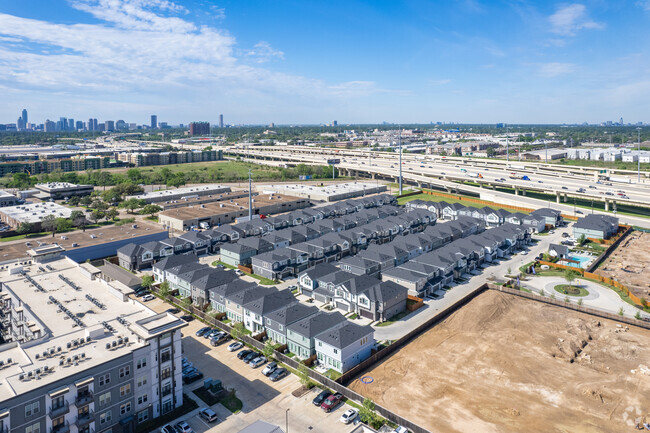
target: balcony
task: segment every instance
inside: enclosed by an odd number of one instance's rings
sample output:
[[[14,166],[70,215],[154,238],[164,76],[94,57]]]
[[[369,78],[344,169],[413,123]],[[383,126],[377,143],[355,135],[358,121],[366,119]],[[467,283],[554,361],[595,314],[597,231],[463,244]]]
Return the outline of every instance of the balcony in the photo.
[[[50,429],[50,433],[69,433],[70,431],[70,427],[68,422],[64,422],[66,423],[60,424],[58,426],[52,427]]]
[[[79,430],[80,429],[94,421],[94,414],[91,410],[87,413],[82,415],[78,415],[77,419],[75,423],[75,424]]]
[[[93,401],[93,393],[91,392],[86,392],[82,393],[78,393],[75,399],[75,404],[78,406],[83,406],[81,405],[87,404]]]
[[[58,407],[50,407],[49,416],[52,420],[53,419],[66,414],[69,412],[69,403],[66,401],[64,404]]]

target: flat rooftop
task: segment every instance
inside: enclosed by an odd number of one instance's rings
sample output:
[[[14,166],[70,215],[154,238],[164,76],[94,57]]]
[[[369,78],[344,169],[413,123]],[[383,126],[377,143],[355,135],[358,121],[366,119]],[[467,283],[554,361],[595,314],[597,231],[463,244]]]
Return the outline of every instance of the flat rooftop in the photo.
[[[209,184],[205,185],[155,191],[127,197],[129,198],[146,199],[146,200],[163,201],[167,199],[167,197],[174,197],[180,195],[185,195],[189,196],[198,194],[203,195],[209,194],[211,192],[216,194],[224,192],[228,192],[231,190],[229,186],[225,186],[216,184]]]
[[[183,220],[187,220],[199,218],[207,218],[215,215],[224,214],[245,209],[248,209],[248,197],[241,197],[243,198],[234,199],[227,201],[208,203],[198,206],[192,206],[167,210],[158,215]],[[253,197],[253,208],[258,209],[267,206],[297,201],[304,199],[298,197],[276,194],[260,194]],[[276,213],[281,213],[284,211],[280,211]]]
[[[73,209],[53,202],[42,202],[40,203],[26,204],[1,208],[0,213],[1,213],[20,222],[36,223],[41,222],[44,217],[48,215],[52,215],[56,217],[69,218]]]
[[[36,184],[35,187],[40,190],[49,192],[54,191],[65,191],[73,189],[78,189],[82,188],[85,189],[94,187],[91,185],[80,185],[67,182],[50,182],[48,183]]]
[[[6,363],[9,357],[14,363],[2,370],[3,379],[0,383],[0,401],[58,380],[124,355],[147,344],[145,340],[138,341],[138,335],[146,339],[159,333],[185,326],[185,322],[168,313],[158,314],[136,300],[123,296],[122,292],[112,290],[109,284],[98,280],[91,280],[83,275],[80,265],[69,259],[63,258],[40,265],[36,264],[23,268],[31,281],[19,274],[0,276],[4,291],[21,300],[22,307],[37,319],[33,325],[43,330],[41,338],[23,343],[8,343],[0,347],[0,359]],[[41,369],[40,379],[20,380],[19,374],[35,373],[36,369]],[[77,317],[84,326],[77,325],[69,315]],[[51,372],[43,373],[46,365]],[[84,339],[82,345],[76,344],[80,339]],[[106,348],[107,343],[111,343],[111,349]],[[72,363],[67,363],[68,358],[73,359]],[[69,313],[63,312],[63,306]],[[119,342],[113,347],[113,341]],[[67,343],[73,343],[69,349]],[[64,366],[59,364],[64,359]],[[128,342],[123,341],[128,336]]]
[[[84,233],[81,229],[73,232],[58,234],[54,237],[48,235],[39,237],[6,242],[0,242],[0,263],[20,258],[27,257],[27,250],[39,246],[39,244],[57,244],[69,251],[99,244],[158,233],[163,231],[159,225],[152,223],[141,221],[137,221],[135,229],[132,224],[125,224],[121,226],[110,225],[93,229],[87,229]]]
[[[362,193],[365,191],[368,193],[386,190],[386,186],[381,184],[378,185],[373,182],[351,182],[347,183],[333,184],[326,185],[322,187],[314,185],[302,184],[288,184],[266,185],[257,188],[266,193],[272,192],[299,195],[309,195],[332,196],[350,193]]]

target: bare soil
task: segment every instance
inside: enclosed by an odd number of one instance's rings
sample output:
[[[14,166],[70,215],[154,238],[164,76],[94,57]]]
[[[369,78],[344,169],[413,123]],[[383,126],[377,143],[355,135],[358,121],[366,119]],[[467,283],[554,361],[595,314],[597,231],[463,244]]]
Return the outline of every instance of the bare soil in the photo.
[[[439,432],[611,432],[630,431],[643,416],[650,417],[650,330],[621,326],[612,321],[600,319],[584,314],[494,291],[487,291],[439,324],[361,376],[368,375],[375,379],[370,385],[355,380],[349,387],[379,404],[432,431]]]
[[[638,231],[633,231],[616,249],[599,268],[595,273],[607,277],[612,278],[628,287],[633,294],[640,298],[643,297],[650,301],[650,233],[646,233]]]

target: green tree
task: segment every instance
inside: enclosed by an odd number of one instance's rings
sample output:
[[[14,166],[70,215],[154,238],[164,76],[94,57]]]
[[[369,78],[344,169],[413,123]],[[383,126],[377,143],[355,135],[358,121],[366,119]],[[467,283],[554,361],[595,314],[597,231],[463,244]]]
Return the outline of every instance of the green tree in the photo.
[[[141,208],[146,204],[144,200],[139,199],[135,198],[131,198],[121,203],[119,207],[127,209],[128,214],[129,213],[134,213],[135,210]]]
[[[91,206],[89,205],[93,202],[92,197],[88,196],[85,196],[80,199],[80,204],[84,206]]]
[[[22,222],[24,223],[20,223],[16,229],[17,234],[25,234],[30,233],[34,231],[34,224],[26,222]]]
[[[583,234],[578,238],[578,242],[580,246],[583,246],[586,242],[587,240],[585,235]]]
[[[161,283],[159,287],[159,293],[162,297],[166,299],[170,294],[171,292],[169,285],[170,284],[166,281],[165,281]]]
[[[42,219],[41,224],[41,226],[42,230],[46,231],[50,231],[52,232],[52,236],[54,237],[57,229],[57,225],[56,218],[52,215],[47,215]]]
[[[99,210],[94,210],[90,215],[91,220],[96,224],[97,222],[105,217],[105,213],[104,212]]]
[[[568,282],[570,286],[572,286],[572,282],[580,275],[577,271],[570,269],[565,269],[564,274],[564,279]]]
[[[71,229],[73,225],[71,220],[67,218],[56,218],[56,227],[57,232],[64,232]]]
[[[305,386],[309,385],[311,381],[309,375],[309,369],[306,365],[301,362],[300,362],[297,369],[297,375],[301,384]]]
[[[618,315],[623,316],[624,316],[624,311],[623,307],[620,307],[618,311]]]
[[[373,401],[369,398],[365,398],[363,402],[362,407],[359,412],[359,416],[362,422],[366,423],[372,427],[377,428],[377,424],[379,424],[380,420],[378,416],[375,412],[375,405]]]
[[[68,205],[73,206],[78,206],[80,202],[81,198],[78,196],[72,196],[68,201]]]
[[[154,281],[153,277],[150,275],[146,275],[142,277],[141,287],[148,289],[153,285]]]
[[[188,310],[192,304],[192,298],[189,296],[182,299],[181,300],[181,306]]]
[[[241,322],[237,322],[232,326],[231,331],[231,337],[234,339],[241,339],[245,333],[245,327],[243,323]]]
[[[153,218],[155,214],[161,211],[163,209],[159,206],[154,204],[148,204],[143,207],[142,212],[142,213],[147,214],[148,214]]]
[[[119,215],[119,210],[118,212],[115,208],[111,208],[107,210],[105,214],[106,219],[109,220],[114,221]]]
[[[490,158],[495,156],[496,154],[496,152],[494,148],[492,147],[488,147],[486,151],[487,157],[489,157]]]
[[[275,350],[274,345],[271,339],[269,337],[265,343],[264,347],[262,351],[263,355],[268,359],[271,358],[274,353]]]

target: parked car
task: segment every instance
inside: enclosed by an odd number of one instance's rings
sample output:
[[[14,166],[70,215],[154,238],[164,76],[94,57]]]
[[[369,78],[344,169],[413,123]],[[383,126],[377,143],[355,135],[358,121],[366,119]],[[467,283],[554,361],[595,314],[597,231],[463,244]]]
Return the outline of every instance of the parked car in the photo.
[[[272,362],[268,364],[267,364],[263,370],[262,373],[263,375],[268,377],[270,375],[278,368],[276,362]]]
[[[235,269],[235,274],[239,276],[243,276],[244,274],[241,270],[237,269],[236,271]]]
[[[241,351],[237,354],[238,359],[242,359],[247,356],[254,351],[251,350],[249,349],[245,349]]]
[[[180,312],[181,310],[177,308],[170,308],[165,311],[171,314],[176,314]]]
[[[190,322],[194,320],[194,317],[190,315],[184,315],[179,317],[186,322]]]
[[[357,417],[358,413],[359,412],[355,409],[351,408],[341,415],[340,420],[342,422],[345,424],[349,424],[351,422]]]
[[[393,433],[408,433],[408,429],[407,428],[402,426],[398,426],[394,431]]]
[[[237,341],[232,343],[228,346],[228,351],[233,352],[243,347],[243,343],[241,342]]]
[[[218,421],[218,419],[217,415],[212,409],[208,408],[203,408],[199,410],[199,416],[209,423],[211,422]]]
[[[258,357],[261,356],[261,353],[253,351],[252,352],[245,356],[242,360],[246,363],[248,364],[249,362]]]
[[[198,337],[200,337],[207,333],[211,331],[212,328],[208,327],[204,327],[200,329],[194,334]]]
[[[252,368],[257,368],[267,362],[267,361],[266,357],[262,356],[260,356],[253,359],[253,360],[249,362],[249,366]]]
[[[279,380],[288,375],[288,370],[284,368],[277,368],[269,377],[269,379],[274,382]]]
[[[141,299],[144,303],[145,302],[155,299],[155,296],[151,294],[146,294],[148,295],[144,295]]]
[[[203,338],[209,339],[216,335],[217,335],[222,332],[218,329],[212,329],[211,327],[211,330],[202,336],[205,337]]]
[[[193,433],[193,429],[191,427],[186,421],[179,421],[175,426],[175,427],[179,433]]]
[[[182,378],[184,383],[187,384],[192,383],[203,378],[203,374],[199,371],[195,371],[187,375]]]
[[[565,232],[563,232],[562,235],[563,238],[565,238],[569,237],[569,233]]]
[[[210,338],[210,343],[212,346],[216,346],[226,341],[230,338],[229,334],[225,332],[219,332],[218,334],[214,335]]]
[[[164,425],[160,430],[160,433],[177,433],[175,428],[171,425],[167,424],[168,425]]]
[[[344,396],[340,393],[335,393],[327,398],[321,405],[321,410],[322,408],[325,412],[329,412],[335,408],[340,403]]]
[[[325,399],[332,395],[331,391],[326,390],[324,390],[318,394],[312,401],[312,403],[316,406],[321,406],[321,405]]]
[[[295,285],[291,285],[286,288],[293,291],[299,288]]]

